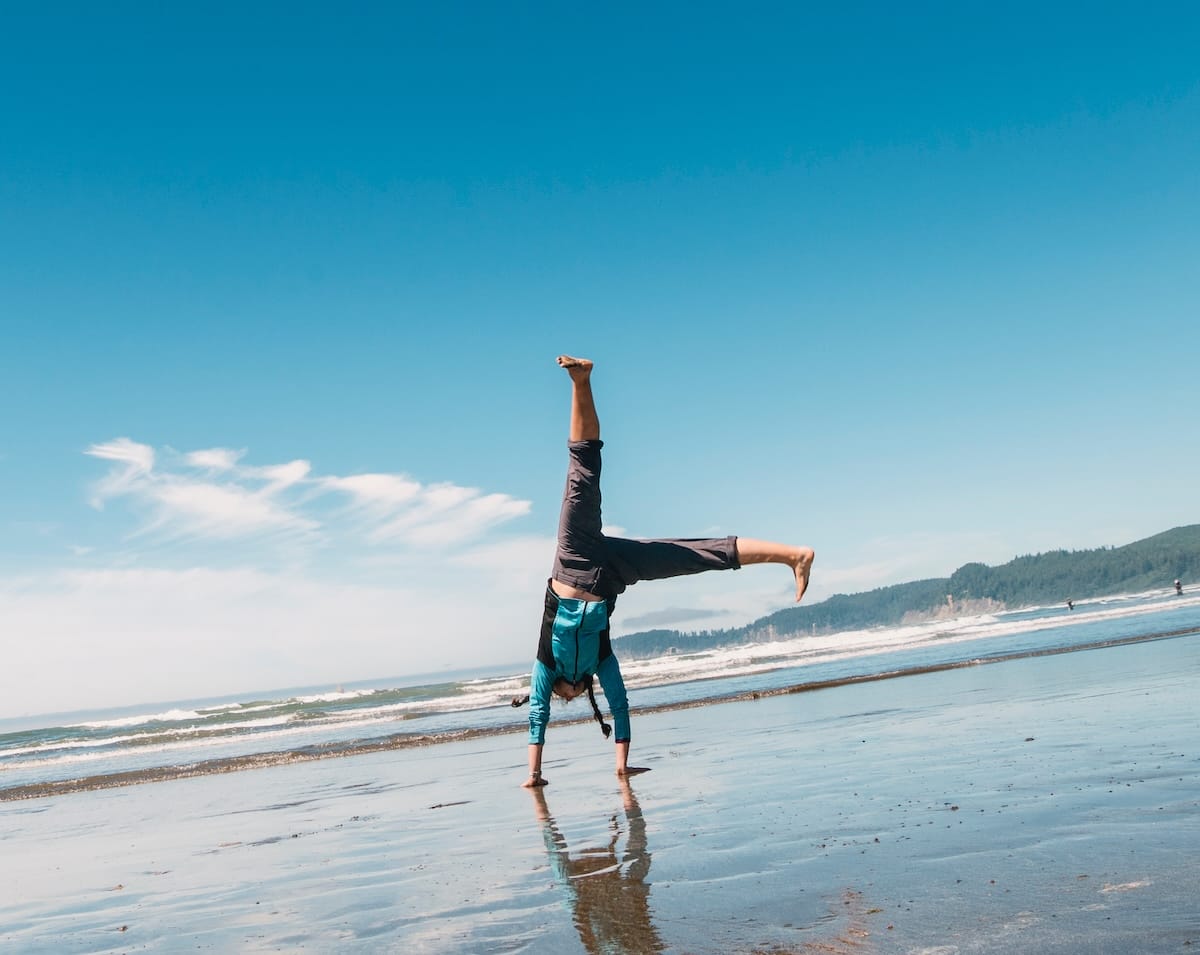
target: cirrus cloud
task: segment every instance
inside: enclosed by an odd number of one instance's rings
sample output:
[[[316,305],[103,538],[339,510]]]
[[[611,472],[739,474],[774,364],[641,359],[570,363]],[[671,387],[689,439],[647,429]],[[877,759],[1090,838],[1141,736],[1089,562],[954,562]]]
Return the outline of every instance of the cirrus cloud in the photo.
[[[169,449],[158,450],[124,436],[89,447],[84,454],[110,463],[110,470],[93,487],[92,503],[98,510],[114,499],[124,499],[145,516],[134,535],[215,540],[254,539],[322,540],[350,536],[370,544],[403,547],[448,547],[472,540],[493,527],[529,513],[530,502],[449,482],[424,484],[404,474],[318,475],[307,460],[298,459],[280,464],[250,465],[243,462],[248,452],[214,447],[182,453]]]

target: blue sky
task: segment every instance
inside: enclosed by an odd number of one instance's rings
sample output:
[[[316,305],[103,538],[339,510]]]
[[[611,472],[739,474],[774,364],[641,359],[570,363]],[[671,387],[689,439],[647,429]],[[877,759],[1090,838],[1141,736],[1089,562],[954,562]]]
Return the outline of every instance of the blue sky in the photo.
[[[862,5],[440,6],[211,5],[195,11],[135,3],[6,12],[0,39],[0,482],[0,628],[8,657],[0,716],[426,672],[531,658],[562,484],[567,391],[556,353],[592,356],[606,448],[605,520],[631,536],[739,534],[810,544],[819,551],[810,600],[1058,547],[1115,545],[1196,520],[1194,436],[1200,200],[1200,16],[1192,5]],[[616,628],[733,626],[787,605],[791,579],[776,567],[635,587],[622,600]]]

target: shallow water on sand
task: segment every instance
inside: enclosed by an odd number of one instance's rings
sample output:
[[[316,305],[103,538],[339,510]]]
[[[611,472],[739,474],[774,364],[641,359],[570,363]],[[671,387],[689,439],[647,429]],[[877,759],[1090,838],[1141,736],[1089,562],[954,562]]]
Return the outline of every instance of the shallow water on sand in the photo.
[[[1200,711],[1193,694],[1200,671],[1200,638],[1187,637],[635,718],[635,761],[652,768],[623,789],[611,774],[610,747],[592,725],[551,727],[543,798],[520,788],[525,740],[517,735],[0,805],[0,950],[49,953],[125,951],[664,952],[1145,953],[1194,951],[1200,944]]]

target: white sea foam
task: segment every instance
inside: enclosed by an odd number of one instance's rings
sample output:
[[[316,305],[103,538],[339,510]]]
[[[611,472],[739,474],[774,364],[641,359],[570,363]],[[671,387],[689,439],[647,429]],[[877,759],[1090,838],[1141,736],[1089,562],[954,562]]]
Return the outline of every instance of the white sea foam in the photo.
[[[291,698],[288,702],[309,705],[316,703],[338,702],[360,698],[379,692],[376,688],[351,691],[332,691],[325,693]]]
[[[114,746],[139,739],[141,735],[131,735],[96,739],[86,739],[78,738],[67,740],[50,741],[23,747],[7,748],[0,748],[0,758],[4,758],[35,753],[42,754],[65,749],[81,749]]]
[[[216,725],[202,724],[120,736],[92,738],[74,737],[58,739],[28,746],[8,749],[0,748],[0,758],[37,753],[44,754],[60,751],[112,748],[125,744],[138,745],[141,741],[167,737],[192,742],[187,738],[193,738],[206,734],[218,734],[224,739],[234,736],[239,731],[286,724],[292,719],[288,714],[273,718]],[[149,751],[148,747],[138,751]]]
[[[234,703],[211,707],[200,707],[197,712],[202,716],[207,718],[233,712],[244,714],[274,710],[285,704],[287,701],[266,701],[252,705],[240,703]]]
[[[500,681],[491,681],[472,692],[430,699],[400,701],[393,703],[325,714],[325,718],[352,723],[362,718],[417,713],[448,713],[484,709],[502,705],[509,705],[511,695],[517,692],[522,686],[522,681],[517,679],[508,679]]]
[[[223,734],[217,736],[167,740],[157,744],[143,744],[132,751],[139,758],[154,754],[214,748],[228,746],[237,742],[236,738]],[[0,777],[5,773],[35,767],[52,767],[94,763],[100,761],[119,758],[119,754],[108,752],[76,752],[70,754],[25,760],[13,766],[0,766]],[[310,724],[286,725],[273,731],[255,734],[251,737],[257,749],[263,744],[310,734],[320,727]],[[363,725],[392,722],[386,719],[363,720]]]
[[[75,725],[90,729],[105,729],[139,725],[143,723],[158,722],[166,722],[192,720],[201,718],[201,714],[194,710],[173,709],[161,713],[133,716],[109,720],[79,723]]]

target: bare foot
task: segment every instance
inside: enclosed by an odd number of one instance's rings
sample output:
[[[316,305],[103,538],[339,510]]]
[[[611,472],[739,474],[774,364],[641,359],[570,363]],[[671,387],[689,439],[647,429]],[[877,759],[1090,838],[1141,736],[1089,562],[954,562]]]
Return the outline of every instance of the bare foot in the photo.
[[[589,377],[594,364],[591,360],[564,355],[559,355],[556,360],[559,366],[565,369],[573,380],[584,380]]]
[[[620,778],[624,779],[634,775],[645,773],[650,771],[650,767],[624,767],[626,768],[616,770],[616,775]]]
[[[736,537],[736,556],[740,565],[758,564],[762,563],[785,564],[793,568],[796,584],[796,601],[799,602],[803,597],[808,586],[810,573],[815,554],[812,548],[743,537]]]
[[[807,589],[812,565],[815,558],[815,552],[809,547],[798,548],[799,553],[792,563],[797,585],[796,602],[801,601]]]

